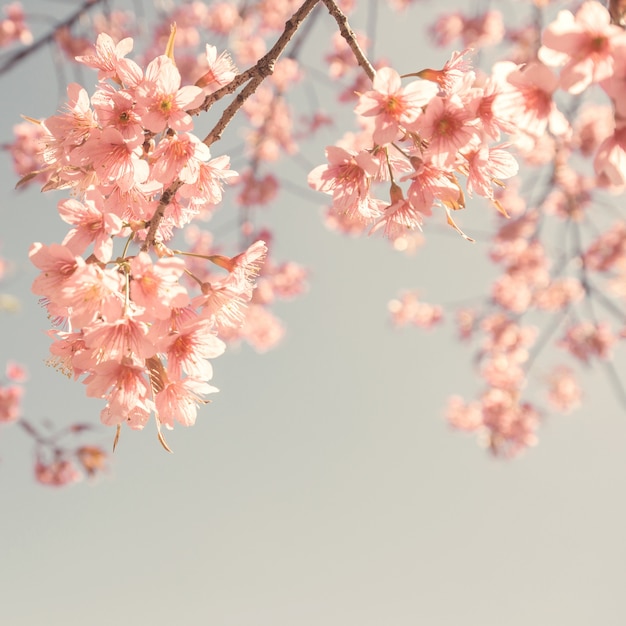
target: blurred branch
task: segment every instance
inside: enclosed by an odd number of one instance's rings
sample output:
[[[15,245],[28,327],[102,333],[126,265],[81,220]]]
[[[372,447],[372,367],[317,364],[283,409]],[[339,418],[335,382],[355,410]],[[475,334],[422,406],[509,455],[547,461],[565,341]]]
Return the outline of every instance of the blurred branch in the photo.
[[[56,36],[57,31],[61,28],[69,28],[83,16],[87,12],[96,5],[106,2],[106,0],[85,0],[83,4],[71,15],[63,21],[58,23],[51,31],[30,45],[23,48],[15,52],[10,55],[0,63],[0,75],[9,71],[21,61],[46,45],[53,42]]]

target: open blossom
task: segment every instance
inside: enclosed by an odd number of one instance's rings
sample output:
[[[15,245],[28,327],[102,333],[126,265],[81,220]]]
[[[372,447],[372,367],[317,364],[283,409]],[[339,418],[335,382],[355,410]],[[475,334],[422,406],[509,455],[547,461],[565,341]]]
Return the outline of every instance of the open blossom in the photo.
[[[121,190],[125,191],[146,181],[149,173],[148,163],[142,159],[142,149],[140,145],[133,146],[127,142],[119,131],[111,126],[103,130],[95,129],[90,133],[89,139],[72,151],[70,158],[72,164],[78,167],[87,168],[92,168],[102,184],[108,184],[115,183]]]
[[[423,222],[423,216],[430,214],[421,212],[421,207],[414,206],[410,200],[405,199],[401,188],[397,185],[393,183],[391,191],[391,204],[386,207],[379,218],[375,222],[370,232],[374,233],[383,227],[385,236],[394,239],[407,230],[421,230],[421,225]]]
[[[309,173],[308,182],[312,188],[333,195],[333,204],[337,212],[350,214],[359,213],[369,217],[370,211],[368,201],[370,184],[378,169],[378,164],[372,156],[366,151],[361,151],[357,153],[335,146],[328,146],[325,153],[329,164],[318,166]]]
[[[374,142],[379,145],[385,145],[395,140],[399,134],[400,128],[414,122],[422,112],[422,108],[436,95],[438,88],[434,83],[427,81],[414,81],[402,88],[400,75],[393,68],[385,67],[377,70],[373,82],[373,89],[362,94],[355,111],[359,116],[374,117],[375,126],[373,136]]]
[[[178,192],[181,197],[188,199],[190,205],[199,208],[208,208],[221,202],[223,193],[223,183],[229,184],[237,182],[239,175],[236,171],[230,169],[230,157],[223,155],[208,161],[199,161],[197,167],[197,177],[193,182],[182,185]]]
[[[155,406],[159,422],[169,428],[173,428],[175,420],[186,426],[194,425],[196,418],[198,404],[208,402],[203,398],[207,394],[216,392],[219,390],[204,381],[189,378],[180,380],[168,381],[156,395]]]
[[[472,111],[467,109],[461,99],[455,95],[447,98],[436,97],[431,100],[426,108],[426,112],[419,118],[414,126],[428,142],[428,153],[434,166],[451,167],[458,158],[458,153],[479,137],[479,131]]]
[[[185,112],[200,105],[205,97],[200,87],[188,85],[180,88],[181,76],[173,62],[169,57],[162,55],[153,60],[147,67],[144,81],[140,87],[138,100],[139,104],[147,109],[148,113],[143,116],[142,120],[144,127],[155,133],[163,131],[167,127],[179,131],[190,131],[193,126],[193,119]]]
[[[49,117],[44,120],[43,124],[49,135],[46,139],[46,147],[43,154],[44,161],[49,164],[54,164],[64,157],[66,153],[73,148],[82,144],[98,126],[90,106],[89,97],[85,89],[76,83],[71,83],[67,88],[68,100],[65,113]]]
[[[112,127],[119,131],[126,142],[132,147],[142,144],[144,140],[144,133],[142,118],[147,111],[139,106],[132,92],[124,90],[116,90],[104,83],[94,94],[90,100],[101,127]]]
[[[178,258],[161,258],[155,264],[146,252],[141,252],[130,260],[131,276],[131,297],[136,304],[145,308],[147,313],[154,316],[158,319],[168,319],[172,307],[185,307],[189,302],[189,297],[184,286],[178,282],[184,271],[184,262]]]
[[[162,138],[152,155],[152,162],[151,174],[153,178],[165,185],[169,184],[177,178],[187,184],[194,184],[198,177],[201,164],[209,160],[211,155],[209,148],[194,135],[190,133],[180,132],[173,136]]]
[[[237,68],[228,52],[225,51],[217,55],[217,47],[206,44],[206,53],[203,60],[209,68],[195,83],[196,86],[203,88],[205,92],[210,94],[233,80],[238,72]]]
[[[181,378],[182,372],[191,377],[200,380],[207,380],[212,378],[212,368],[208,359],[213,359],[223,354],[226,345],[213,333],[213,323],[208,319],[199,317],[184,324],[177,330],[157,340],[156,344],[159,352],[167,356],[168,368],[167,366],[168,375],[174,378]]]
[[[82,202],[72,198],[61,200],[58,205],[59,214],[64,221],[74,226],[68,233],[62,243],[70,249],[74,254],[82,254],[90,244],[94,243],[94,255],[101,261],[106,263],[111,259],[113,248],[113,235],[118,235],[122,230],[122,221],[117,215],[103,211],[102,198],[98,193],[88,192]]]
[[[116,425],[126,421],[131,428],[140,429],[144,426],[149,417],[152,406],[150,387],[146,378],[145,366],[131,357],[125,357],[118,361],[105,361],[94,366],[93,370],[85,380],[87,396],[107,399],[107,404],[101,415],[102,422],[109,425]]]
[[[501,62],[494,65],[493,72],[494,80],[498,81],[502,91],[493,105],[497,115],[515,125],[520,131],[534,138],[542,136],[548,128],[556,136],[567,136],[570,130],[569,123],[561,111],[559,111],[553,99],[553,94],[558,85],[558,79],[548,67],[538,62],[531,62],[522,67],[508,62]]]
[[[133,48],[133,38],[125,38],[116,44],[110,36],[103,32],[98,35],[96,43],[94,54],[75,57],[77,61],[97,70],[99,81],[109,77],[121,84],[136,85],[141,77],[141,69],[132,61],[124,58]]]
[[[622,28],[611,23],[609,12],[600,2],[588,0],[581,5],[575,15],[566,10],[560,11],[556,20],[547,26],[543,33],[542,40],[543,45],[538,52],[539,58],[543,63],[553,66],[563,65],[560,76],[560,83],[563,88],[575,94],[579,94],[591,84],[609,78],[613,72],[615,42],[624,41],[626,37]]]

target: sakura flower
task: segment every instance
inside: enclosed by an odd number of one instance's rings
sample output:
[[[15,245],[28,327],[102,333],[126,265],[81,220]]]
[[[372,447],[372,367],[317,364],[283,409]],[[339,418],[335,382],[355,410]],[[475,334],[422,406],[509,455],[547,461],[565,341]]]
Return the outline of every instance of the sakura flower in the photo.
[[[33,37],[31,32],[26,23],[25,16],[22,6],[19,1],[3,6],[3,10],[7,18],[0,20],[0,47],[8,46],[14,42],[18,42],[24,45],[28,45],[32,43]]]
[[[344,212],[349,214],[358,213],[368,216],[370,212],[368,203],[369,191],[371,180],[378,170],[378,164],[367,151],[362,151],[357,153],[335,146],[329,146],[326,150],[328,165],[322,165],[309,172],[308,183],[312,188],[333,195],[333,206],[340,212]]]
[[[516,175],[519,169],[517,161],[508,151],[501,149],[507,146],[489,147],[483,145],[479,149],[463,154],[467,161],[467,192],[470,196],[474,191],[484,197],[494,199],[493,184]]]
[[[581,404],[582,393],[579,385],[575,378],[573,370],[566,366],[557,366],[550,374],[548,378],[548,399],[552,407],[562,413],[569,413]]]
[[[197,168],[197,178],[193,183],[183,184],[179,189],[178,193],[182,198],[186,198],[192,206],[200,208],[206,208],[221,203],[223,192],[223,183],[229,184],[237,181],[239,177],[238,173],[230,169],[230,157],[223,155],[206,162],[199,162]]]
[[[94,54],[75,57],[77,61],[98,70],[98,79],[102,81],[107,78],[111,78],[120,84],[131,86],[136,86],[141,78],[141,69],[132,61],[124,58],[133,48],[133,38],[126,38],[116,44],[108,34],[103,32],[98,35]]]
[[[239,337],[245,339],[258,353],[263,353],[273,348],[281,341],[285,334],[285,328],[281,321],[264,306],[257,304],[251,304],[246,311],[245,321],[238,334]],[[234,337],[225,337],[232,341]]]
[[[594,160],[594,169],[597,176],[604,176],[613,185],[621,187],[626,184],[626,125],[621,125],[612,135],[608,137],[600,144]]]
[[[87,387],[86,392],[88,397],[107,398],[107,405],[101,414],[102,421],[107,425],[117,425],[127,421],[131,427],[141,429],[149,416],[152,403],[150,399],[151,391],[146,378],[145,366],[131,358],[125,357],[120,361],[106,361],[95,365],[92,372],[85,381]]]
[[[145,308],[147,313],[159,319],[169,318],[171,307],[185,307],[189,301],[189,297],[185,288],[178,282],[184,271],[184,262],[177,258],[163,258],[154,263],[146,252],[141,252],[130,260],[131,277],[131,298],[137,304]]]
[[[140,158],[142,154],[142,149],[140,145],[133,146],[125,141],[121,133],[113,127],[107,127],[103,131],[94,130],[86,142],[72,151],[71,158],[72,164],[83,168],[92,167],[102,184],[114,183],[123,191],[127,191],[133,187],[146,181],[149,173],[149,167],[146,161]]]
[[[147,67],[144,81],[139,91],[138,103],[149,112],[142,119],[145,128],[155,133],[163,131],[167,127],[179,131],[187,131],[192,129],[193,125],[192,119],[185,111],[197,107],[202,103],[204,96],[202,89],[196,86],[188,86],[180,87],[181,79],[180,74],[172,61],[169,57],[162,55],[153,60]]]
[[[28,378],[28,373],[25,367],[16,362],[12,361],[7,361],[6,367],[5,374],[8,380],[17,383],[21,383],[25,382]]]
[[[59,296],[63,287],[78,267],[85,266],[83,259],[73,254],[67,247],[57,244],[45,245],[38,242],[31,245],[29,252],[29,257],[32,263],[42,272],[34,281],[31,289],[33,293],[55,299]]]
[[[71,83],[67,88],[68,99],[67,112],[60,115],[48,117],[43,123],[50,136],[44,154],[44,160],[48,163],[54,163],[60,160],[64,154],[64,151],[68,151],[74,147],[82,144],[97,127],[86,90],[76,83]]]
[[[207,63],[208,69],[195,83],[196,87],[201,87],[208,94],[212,93],[223,86],[231,82],[237,74],[238,70],[229,53],[225,51],[217,55],[217,47],[206,44],[206,54],[203,60]]]
[[[193,134],[181,132],[173,136],[164,137],[151,155],[152,164],[151,173],[153,178],[165,185],[169,184],[177,178],[187,184],[194,184],[198,177],[201,163],[209,160],[211,155],[208,147]]]
[[[476,402],[468,404],[459,396],[452,396],[449,400],[446,408],[445,417],[452,427],[464,431],[471,432],[480,429],[483,424],[483,418],[480,404]]]
[[[200,380],[208,380],[212,378],[212,367],[208,360],[220,356],[225,351],[225,344],[214,334],[212,322],[205,318],[197,318],[182,325],[176,332],[160,338],[156,342],[158,352],[166,355],[168,363],[167,370],[169,376],[175,379],[181,378],[183,370],[187,376]]]
[[[35,478],[40,484],[48,486],[63,486],[80,481],[82,477],[80,473],[72,461],[68,459],[59,459],[49,463],[45,463],[39,460],[35,464]]]
[[[21,400],[24,392],[23,387],[16,385],[10,385],[6,386],[0,386],[0,423],[7,423],[15,421],[21,416]]]
[[[582,322],[569,326],[559,345],[564,348],[574,356],[584,363],[588,364],[593,357],[601,359],[608,359],[610,356],[611,348],[616,342],[616,338],[606,323],[602,322],[595,324],[591,322]]]
[[[458,96],[454,95],[447,98],[435,97],[429,102],[425,112],[413,126],[428,142],[428,153],[433,165],[441,167],[452,167],[457,159],[458,152],[466,147],[479,136],[474,116],[464,105]]]
[[[155,406],[159,422],[169,428],[173,428],[175,420],[185,426],[190,426],[195,423],[198,404],[207,402],[204,398],[205,394],[214,393],[219,390],[204,381],[189,378],[166,382],[162,390],[157,393],[155,399]]]
[[[76,270],[64,283],[56,302],[69,308],[73,326],[78,328],[89,324],[98,319],[109,321],[119,318],[122,312],[123,302],[123,278],[115,269],[103,269],[95,263],[80,264]]]
[[[462,83],[467,80],[469,73],[470,79],[475,78],[473,71],[471,73],[471,65],[470,61],[467,57],[471,51],[469,48],[461,52],[454,52],[441,70],[425,69],[416,73],[418,77],[437,83],[444,95],[450,95],[455,92]]]
[[[391,189],[391,204],[385,208],[384,212],[376,221],[370,232],[373,233],[384,227],[384,235],[392,239],[406,230],[421,230],[421,225],[423,222],[423,213],[408,200],[405,199],[401,188],[394,183]]]
[[[156,350],[153,342],[148,336],[149,326],[145,323],[126,315],[124,317],[108,322],[102,322],[96,325],[91,325],[84,330],[82,337],[84,347],[92,366],[96,363],[111,360],[120,361],[124,358],[134,357],[140,360],[153,356]],[[74,359],[74,365],[81,361]],[[90,364],[85,363],[85,368]]]
[[[549,68],[538,62],[532,62],[520,69],[512,63],[502,62],[495,65],[493,71],[494,79],[498,81],[504,90],[494,104],[494,111],[500,116],[511,122],[522,132],[534,137],[540,137],[548,129],[557,136],[567,136],[570,130],[569,122],[559,110],[553,100],[552,96],[558,85],[558,79]]]
[[[249,170],[240,175],[239,182],[243,187],[237,198],[237,202],[241,205],[246,206],[265,205],[272,201],[277,195],[279,186],[278,180],[271,174],[267,174],[262,177],[258,176],[250,170]]]
[[[20,176],[25,176],[37,173],[35,177],[28,180],[46,180],[48,173],[39,171],[45,166],[42,156],[45,143],[45,139],[48,135],[42,124],[34,124],[29,121],[13,126],[14,142],[9,146],[9,150],[13,159],[13,166],[16,173]]]
[[[82,254],[90,244],[94,242],[94,255],[101,261],[105,263],[111,259],[113,248],[112,235],[118,235],[122,230],[122,220],[114,214],[104,211],[101,196],[93,190],[86,195],[84,203],[72,198],[59,201],[58,208],[61,218],[67,223],[76,226],[69,231],[62,243],[70,249],[74,254]]]
[[[538,308],[549,311],[558,311],[566,309],[572,303],[581,301],[584,297],[585,293],[584,288],[578,279],[571,277],[566,277],[553,280],[549,285],[542,289],[537,290],[533,295],[534,303]]]
[[[426,303],[419,300],[417,292],[412,292],[408,291],[401,294],[400,298],[391,300],[388,304],[388,309],[391,315],[393,325],[397,327],[405,326],[409,324],[420,327],[427,328],[432,328],[442,320],[443,311],[440,306]]]
[[[560,11],[556,19],[543,31],[542,40],[543,45],[538,54],[540,60],[549,66],[564,65],[560,75],[560,84],[566,90],[578,95],[591,84],[609,78],[613,72],[613,54],[616,41],[625,39],[624,31],[619,26],[612,24],[608,10],[599,2],[587,0],[580,7],[574,16],[571,12],[566,10]]]
[[[425,81],[414,81],[402,88],[400,75],[393,69],[388,67],[384,67],[377,70],[373,82],[373,89],[361,95],[354,113],[368,117],[374,116],[375,126],[373,137],[374,142],[379,145],[384,145],[394,141],[400,132],[400,128],[412,123],[421,115],[423,107],[436,95],[438,88],[435,84]]]
[[[98,90],[91,98],[91,103],[102,127],[110,126],[118,130],[126,142],[133,148],[143,143],[144,137],[142,118],[147,112],[139,106],[133,94],[124,90],[117,91],[106,86]]]
[[[500,389],[490,389],[481,398],[483,420],[488,432],[488,445],[491,452],[497,456],[503,456],[508,458],[516,456],[537,442],[536,431],[539,425],[540,416],[537,410],[528,403],[521,404],[516,400],[516,395]]]

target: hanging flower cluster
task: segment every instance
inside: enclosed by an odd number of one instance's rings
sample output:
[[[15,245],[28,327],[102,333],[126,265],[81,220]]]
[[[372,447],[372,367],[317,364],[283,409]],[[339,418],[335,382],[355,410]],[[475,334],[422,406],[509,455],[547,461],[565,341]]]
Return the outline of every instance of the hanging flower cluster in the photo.
[[[332,196],[331,216],[349,232],[359,229],[370,233],[381,231],[393,241],[405,235],[407,231],[421,230],[425,220],[437,206],[445,210],[448,223],[466,238],[452,217],[452,212],[465,207],[465,193],[481,195],[491,200],[500,212],[505,212],[494,196],[494,185],[518,173],[517,163],[504,145],[490,145],[513,128],[511,120],[499,108],[503,86],[494,78],[479,86],[466,58],[467,52],[454,54],[442,70],[425,70],[407,75],[421,78],[404,85],[397,71],[389,67],[378,68],[373,77],[372,89],[361,94],[355,110],[364,128],[363,132],[326,149],[328,164],[317,167],[309,175],[308,182],[311,187]],[[387,183],[389,191],[388,200],[374,196],[375,183]],[[401,185],[407,183],[406,191]]]
[[[165,247],[176,229],[211,211],[222,199],[223,184],[236,178],[225,155],[212,160],[209,148],[193,132],[193,120],[187,111],[202,104],[207,89],[196,85],[181,86],[181,77],[171,56],[157,56],[144,69],[125,56],[132,50],[132,38],[115,43],[107,34],[99,35],[94,54],[77,59],[98,71],[99,84],[91,97],[79,84],[69,85],[66,111],[40,122],[45,131],[44,170],[48,179],[43,189],[71,188],[73,196],[58,203],[59,216],[72,227],[61,244],[32,244],[29,258],[41,272],[33,284],[33,292],[41,296],[56,329],[52,331],[52,362],[69,375],[82,379],[89,396],[107,400],[101,414],[102,423],[119,427],[123,423],[140,430],[154,413],[162,444],[161,425],[171,428],[176,421],[187,426],[195,422],[198,403],[206,402],[206,395],[218,390],[207,382],[212,378],[211,360],[225,352],[221,334],[231,334],[244,323],[243,309],[250,300],[268,249],[260,239],[234,258],[194,250],[194,258],[221,268],[222,275],[207,283],[186,266],[185,253]],[[210,85],[222,83],[215,66]],[[212,49],[207,47],[208,62],[216,60]],[[124,239],[123,249],[115,253],[116,242]],[[140,245],[140,251],[130,253],[132,243]],[[232,67],[221,65],[224,70],[232,77]]]

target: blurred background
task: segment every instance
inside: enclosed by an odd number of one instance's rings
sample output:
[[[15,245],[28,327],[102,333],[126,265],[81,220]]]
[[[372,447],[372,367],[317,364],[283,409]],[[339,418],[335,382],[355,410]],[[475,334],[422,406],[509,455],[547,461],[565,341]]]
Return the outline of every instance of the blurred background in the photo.
[[[494,459],[469,436],[453,432],[442,417],[447,399],[453,392],[471,398],[479,388],[470,352],[457,341],[452,326],[430,331],[391,328],[386,303],[404,288],[418,288],[426,300],[447,305],[487,296],[492,275],[480,234],[491,223],[493,208],[470,203],[461,224],[479,240],[473,246],[434,221],[426,227],[426,244],[413,256],[396,253],[382,239],[346,238],[328,231],[323,222],[325,198],[307,189],[306,173],[324,160],[323,149],[353,123],[349,107],[337,110],[332,89],[315,79],[335,24],[326,14],[319,16],[299,57],[314,79],[316,103],[337,122],[309,143],[303,155],[276,163],[275,175],[287,183],[278,201],[258,210],[255,223],[273,229],[275,258],[295,261],[309,269],[309,293],[275,308],[288,330],[281,345],[263,355],[242,344],[213,362],[218,393],[199,413],[195,427],[165,433],[174,454],[164,452],[150,423],[143,432],[124,431],[102,477],[63,488],[42,487],[33,480],[33,443],[15,424],[0,427],[0,623],[12,625],[209,624],[220,626],[393,626],[480,624],[484,626],[547,624],[622,626],[626,620],[626,546],[623,534],[626,523],[626,418],[602,370],[586,371],[583,408],[565,417],[545,417],[538,445],[513,462]],[[3,151],[0,172],[0,255],[14,264],[1,289],[22,301],[19,313],[0,313],[0,368],[10,358],[29,367],[23,415],[35,424],[98,423],[102,402],[85,397],[83,386],[47,367],[49,322],[29,287],[36,273],[26,257],[32,241],[61,242],[67,230],[55,209],[62,192],[42,194],[35,187],[16,192],[10,156]],[[360,3],[350,22],[359,30],[376,29],[376,54],[391,60],[401,72],[443,65],[450,53],[433,47],[424,29],[442,9],[476,11],[486,3],[420,1],[398,16],[384,3]],[[77,80],[92,90],[96,75],[58,67],[45,48],[0,77],[3,92],[0,142],[8,143],[21,113],[39,119],[53,114],[64,100],[65,82]],[[24,11],[43,17],[32,24],[35,37],[50,26],[43,16],[61,17],[75,10],[75,3],[25,0]],[[236,127],[211,149],[214,155],[232,154],[234,170],[244,163]],[[89,441],[110,450],[115,432],[102,426],[89,433]],[[225,233],[236,209],[227,198],[220,227]],[[301,97],[305,107],[313,106],[305,91]],[[148,17],[152,8],[135,5]]]

